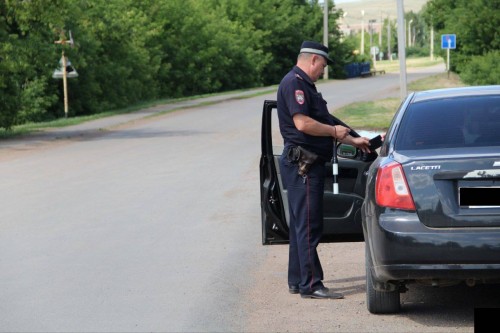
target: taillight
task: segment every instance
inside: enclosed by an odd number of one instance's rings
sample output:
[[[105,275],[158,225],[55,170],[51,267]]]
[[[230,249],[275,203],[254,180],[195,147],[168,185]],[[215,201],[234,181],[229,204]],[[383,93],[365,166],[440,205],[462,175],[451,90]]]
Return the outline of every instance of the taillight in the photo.
[[[376,201],[379,206],[409,210],[415,210],[415,206],[401,165],[396,162],[392,162],[379,168],[377,174],[375,193],[376,195]]]

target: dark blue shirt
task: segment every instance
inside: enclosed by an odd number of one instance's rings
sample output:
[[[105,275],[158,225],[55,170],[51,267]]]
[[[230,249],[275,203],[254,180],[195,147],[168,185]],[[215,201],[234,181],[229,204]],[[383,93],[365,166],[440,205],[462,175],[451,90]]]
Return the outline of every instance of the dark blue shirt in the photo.
[[[317,91],[315,84],[311,81],[307,74],[295,65],[294,67],[282,80],[278,88],[277,103],[278,116],[281,135],[283,136],[285,147],[294,146],[300,146],[317,154],[327,161],[331,160],[333,152],[333,138],[329,136],[314,136],[303,133],[296,128],[292,117],[299,112],[321,123],[335,125],[334,121],[327,108],[327,103]]]

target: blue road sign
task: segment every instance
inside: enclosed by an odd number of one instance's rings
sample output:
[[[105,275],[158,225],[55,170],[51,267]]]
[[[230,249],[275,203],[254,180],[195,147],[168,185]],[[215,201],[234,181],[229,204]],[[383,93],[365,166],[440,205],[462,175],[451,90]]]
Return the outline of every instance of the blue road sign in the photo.
[[[441,48],[444,49],[455,49],[456,47],[456,35],[454,34],[443,34],[445,35],[441,35]]]

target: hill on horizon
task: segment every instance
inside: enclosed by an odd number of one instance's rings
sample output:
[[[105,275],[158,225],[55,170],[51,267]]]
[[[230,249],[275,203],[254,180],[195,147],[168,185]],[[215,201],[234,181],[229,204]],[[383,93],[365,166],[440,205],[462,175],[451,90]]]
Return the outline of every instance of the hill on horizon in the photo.
[[[348,2],[342,2],[338,3],[334,0],[335,5],[337,9],[340,8],[346,13],[347,13],[343,19],[343,23],[349,25],[353,25],[355,26],[359,24],[363,17],[365,22],[369,20],[375,20],[378,22],[388,17],[393,21],[397,18],[397,0],[356,0]],[[408,12],[412,11],[418,13],[429,0],[404,0],[404,11]],[[362,16],[362,11],[364,11],[364,16]]]

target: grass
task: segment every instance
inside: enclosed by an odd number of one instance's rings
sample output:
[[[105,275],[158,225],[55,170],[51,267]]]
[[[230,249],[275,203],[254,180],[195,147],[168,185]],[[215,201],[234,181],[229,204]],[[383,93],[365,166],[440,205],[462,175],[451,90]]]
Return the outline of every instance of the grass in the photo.
[[[413,82],[408,85],[408,91],[420,91],[433,89],[448,88],[465,86],[465,84],[461,81],[459,76],[454,73],[446,74],[448,73],[442,73],[440,74],[424,78],[417,81]]]
[[[354,128],[361,129],[378,131],[383,130],[387,130],[393,117],[401,102],[399,98],[388,98],[367,102],[356,102],[335,110],[335,116],[341,119]],[[419,80],[413,82],[408,85],[408,91],[420,91],[434,89],[444,88],[465,86],[457,75],[451,72],[449,78],[447,73],[442,73]]]
[[[352,103],[335,111],[335,116],[342,120],[352,128],[370,130],[383,130],[387,129],[397,108],[400,104],[400,100],[396,98],[390,98],[377,101]]]
[[[427,67],[443,63],[443,58],[435,58],[434,60],[430,60],[430,58],[425,57],[423,58],[406,58],[406,67],[409,68]],[[375,66],[377,70],[384,70],[389,73],[390,72],[399,72],[400,66],[399,61],[400,60],[396,59],[391,61],[387,60],[377,61]]]
[[[43,122],[37,123],[28,123],[20,125],[15,126],[9,130],[4,129],[0,129],[0,138],[8,138],[27,134],[41,131],[45,129],[52,128],[66,127],[67,126],[76,125],[84,122],[102,118],[125,112],[116,112],[107,112],[94,115],[74,117],[75,118],[63,118],[50,121]]]
[[[46,129],[63,127],[81,124],[85,122],[103,118],[115,115],[128,113],[140,110],[149,107],[166,103],[169,101],[167,99],[162,101],[158,101],[146,102],[122,109],[100,113],[92,115],[72,117],[55,119],[56,120],[33,123],[27,123],[20,125],[13,126],[11,129],[7,130],[3,128],[0,129],[0,138],[9,138],[27,134],[42,131]]]

